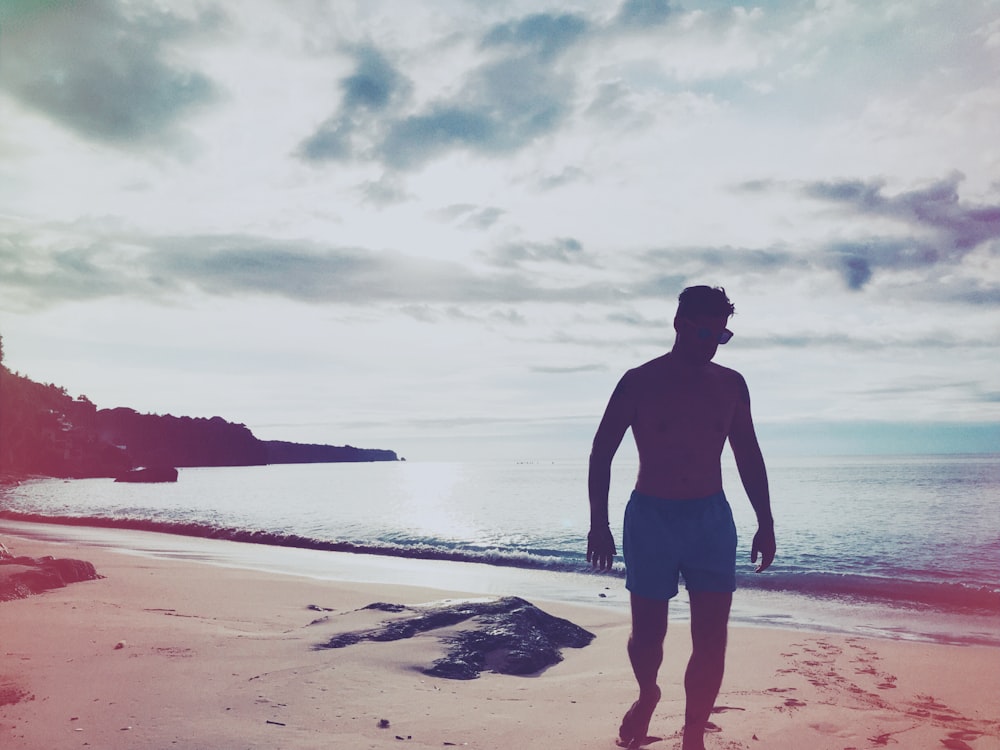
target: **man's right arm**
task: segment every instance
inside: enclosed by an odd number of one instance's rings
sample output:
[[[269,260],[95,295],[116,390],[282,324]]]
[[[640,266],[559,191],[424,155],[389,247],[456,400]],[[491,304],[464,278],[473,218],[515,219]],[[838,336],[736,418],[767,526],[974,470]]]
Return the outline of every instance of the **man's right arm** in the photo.
[[[588,536],[587,561],[600,570],[610,570],[616,551],[615,544],[609,521],[609,500],[611,469],[613,458],[632,420],[632,410],[627,392],[626,375],[619,382],[610,399],[594,439],[589,463],[588,488],[590,507],[590,530]]]

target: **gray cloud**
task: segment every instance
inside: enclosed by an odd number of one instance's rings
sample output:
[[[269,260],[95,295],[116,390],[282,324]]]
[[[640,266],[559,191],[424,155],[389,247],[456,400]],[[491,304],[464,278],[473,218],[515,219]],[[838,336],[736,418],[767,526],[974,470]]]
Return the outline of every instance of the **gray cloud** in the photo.
[[[355,72],[342,81],[341,86],[344,92],[343,106],[349,111],[364,109],[377,112],[385,109],[393,99],[409,88],[408,82],[388,61],[378,50],[369,45],[364,45],[356,51],[357,66]]]
[[[0,235],[0,299],[9,308],[40,309],[72,300],[129,297],[171,303],[188,291],[215,296],[274,296],[313,304],[394,305],[411,316],[427,318],[466,312],[457,306],[476,307],[475,319],[486,322],[484,305],[505,305],[504,323],[525,321],[516,307],[526,303],[616,306],[610,321],[640,329],[669,328],[669,321],[648,320],[619,306],[642,299],[671,300],[688,284],[790,272],[797,275],[838,272],[862,289],[874,268],[923,268],[935,260],[905,238],[823,246],[816,252],[724,247],[657,249],[618,258],[613,275],[573,237],[557,238],[547,242],[508,243],[480,254],[493,270],[479,270],[464,264],[417,257],[391,251],[244,235],[156,237],[111,233],[82,224],[64,227],[59,241],[11,227]],[[932,275],[895,289],[894,294],[936,303],[994,306],[1000,303],[1000,284],[986,279],[948,273],[947,278]],[[441,218],[461,223],[491,220],[479,206],[458,203],[441,211]],[[766,341],[766,345],[798,346],[794,338]],[[558,269],[573,266],[574,280],[567,282]],[[538,274],[539,266],[552,273]]]
[[[554,189],[583,180],[587,177],[586,173],[578,167],[572,166],[568,166],[557,174],[546,176],[539,179],[537,185],[540,190],[550,190]]]
[[[608,370],[607,365],[599,364],[558,367],[552,366],[535,366],[530,368],[530,372],[542,374],[553,374],[560,375],[593,372],[603,372]]]
[[[195,19],[184,18],[165,9],[142,9],[102,0],[80,3],[63,0],[59,2],[23,4],[29,9],[10,13],[3,29],[3,74],[0,85],[12,95],[84,137],[98,141],[119,145],[170,139],[183,116],[197,106],[212,102],[217,96],[216,86],[204,75],[170,61],[170,43],[219,26],[222,20],[218,14],[206,13]]]
[[[48,302],[80,301],[128,294],[130,279],[126,271],[109,274],[104,268],[107,259],[98,245],[88,245],[47,254],[46,263],[38,263],[36,248],[16,237],[6,237],[0,248],[0,288],[7,304],[28,309],[45,306]]]
[[[340,108],[300,144],[297,154],[306,161],[318,162],[372,155],[391,169],[402,171],[416,168],[437,157],[457,149],[492,156],[513,153],[560,126],[570,111],[574,87],[573,75],[557,71],[556,60],[586,35],[590,27],[586,19],[576,15],[536,14],[493,26],[478,41],[487,59],[477,67],[462,72],[454,94],[431,101],[416,111],[406,111],[411,83],[371,46],[356,50],[356,70],[340,82],[343,94]]]
[[[403,202],[411,196],[395,175],[383,174],[379,180],[366,182],[360,186],[359,191],[364,201],[377,206],[382,207]]]
[[[551,288],[539,283],[533,274],[512,269],[482,274],[460,264],[415,257],[395,252],[235,235],[178,237],[96,236],[75,248],[53,250],[36,241],[6,239],[0,246],[0,297],[5,305],[37,310],[72,300],[135,296],[148,301],[171,302],[188,290],[215,296],[275,296],[309,303],[366,305],[388,303],[401,305],[458,304],[582,303],[596,299],[616,299],[622,291],[603,282]],[[516,312],[509,309],[500,315],[507,322],[518,322]]]
[[[578,264],[592,266],[596,265],[596,261],[584,251],[582,244],[574,238],[560,238],[547,243],[509,243],[497,248],[486,254],[489,262],[494,265],[505,267],[515,267],[524,263],[553,262],[565,264]]]
[[[645,28],[663,23],[676,12],[669,0],[624,0],[619,9],[616,19],[617,24],[627,27],[636,27]]]
[[[568,114],[573,88],[572,78],[560,74],[534,56],[525,56],[488,63],[477,70],[468,78],[461,92],[452,99],[435,102],[422,112],[391,122],[378,150],[383,162],[396,169],[414,168],[445,152],[462,149],[487,155],[499,155],[514,152],[556,128]]]
[[[483,47],[510,47],[526,50],[534,53],[543,61],[548,61],[575,43],[587,32],[589,25],[586,19],[576,15],[564,14],[559,15],[540,13],[494,26],[483,38],[482,43]]]
[[[633,311],[616,311],[606,316],[607,321],[637,328],[651,328],[661,330],[670,329],[673,324],[671,318],[665,318],[651,319]]]
[[[958,189],[963,177],[957,172],[921,188],[887,196],[884,182],[855,180],[819,181],[793,186],[798,195],[839,207],[845,214],[862,219],[875,217],[896,222],[902,231],[896,234],[820,243],[810,252],[794,254],[754,251],[743,257],[754,265],[776,269],[784,265],[794,264],[804,267],[835,271],[850,290],[861,291],[881,271],[929,269],[940,266],[955,266],[970,253],[1000,239],[1000,204],[980,205],[962,201]],[[976,304],[994,304],[999,296],[996,286],[983,279],[972,280],[955,278],[950,275],[947,281],[937,277],[911,287],[911,293],[923,299]],[[765,193],[790,187],[785,183],[764,179],[737,184],[733,190],[748,194]],[[730,264],[736,259],[728,252],[718,261]],[[711,251],[699,251],[703,259],[709,259]]]
[[[773,273],[785,268],[804,270],[810,267],[809,259],[780,247],[764,249],[724,246],[726,247],[699,247],[659,248],[643,252],[640,258],[643,262],[653,267],[669,266],[675,268],[682,266],[699,274],[710,271],[714,274],[723,274],[730,276],[735,273]]]
[[[945,179],[937,181],[923,189],[909,191],[890,197],[883,194],[883,184],[879,182],[842,181],[838,182],[815,182],[803,188],[806,195],[845,205],[863,213],[897,219],[914,226],[928,228],[939,231],[947,242],[945,250],[962,254],[988,240],[1000,238],[1000,205],[972,205],[960,202],[958,187],[963,179],[961,174],[955,173]]]
[[[897,220],[920,235],[903,238],[875,238],[861,242],[833,243],[826,248],[833,256],[833,264],[839,271],[848,287],[855,290],[863,289],[878,269],[909,269],[955,263],[976,248],[987,242],[1000,239],[1000,205],[974,205],[960,201],[958,189],[962,176],[956,173],[925,188],[903,192],[893,196],[884,195],[884,183],[853,180],[810,183],[801,190],[808,197],[840,205],[853,213]]]
[[[455,204],[434,212],[433,216],[445,222],[455,222],[462,228],[485,230],[493,226],[506,212],[498,207],[482,207],[470,204]]]
[[[300,144],[297,154],[306,161],[318,162],[351,159],[363,150],[363,141],[371,137],[372,131],[377,130],[380,116],[394,105],[405,100],[412,87],[410,81],[394,67],[380,51],[370,44],[357,46],[351,52],[355,61],[354,71],[338,83],[342,93],[340,109],[320,125],[318,129]]]

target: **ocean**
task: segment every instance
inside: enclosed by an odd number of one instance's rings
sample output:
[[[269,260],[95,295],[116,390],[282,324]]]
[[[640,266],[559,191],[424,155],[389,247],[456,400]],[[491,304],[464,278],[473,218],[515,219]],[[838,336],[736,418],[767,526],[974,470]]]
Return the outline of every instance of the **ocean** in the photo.
[[[628,606],[620,562],[610,574],[591,573],[585,560],[588,513],[585,461],[519,462],[484,461],[321,464],[226,468],[182,468],[177,484],[124,484],[105,479],[66,480],[34,479],[0,489],[0,532],[112,546],[132,553],[179,557],[321,577],[422,584],[443,589],[526,596],[619,608]],[[803,628],[938,642],[1000,645],[1000,455],[770,458],[768,466],[779,553],[771,570],[757,575],[748,557],[756,521],[731,461],[724,465],[724,481],[739,533],[738,590],[733,609],[733,623]],[[620,522],[635,475],[635,463],[616,461],[612,482],[611,519],[620,541]],[[673,617],[687,617],[684,593],[672,605]]]

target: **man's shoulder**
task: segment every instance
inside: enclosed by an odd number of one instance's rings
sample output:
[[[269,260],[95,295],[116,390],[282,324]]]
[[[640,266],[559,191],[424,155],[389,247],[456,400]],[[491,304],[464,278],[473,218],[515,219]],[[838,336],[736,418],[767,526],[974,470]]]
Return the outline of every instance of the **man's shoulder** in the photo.
[[[735,369],[729,368],[714,362],[710,362],[709,366],[712,372],[717,374],[722,377],[733,379],[743,380],[743,376]]]
[[[712,362],[710,365],[712,376],[726,385],[739,389],[745,389],[745,379],[737,370]]]
[[[642,379],[657,374],[663,370],[667,363],[668,359],[668,355],[662,355],[630,369],[625,373],[624,378],[635,379]]]
[[[716,382],[722,385],[723,390],[739,400],[749,403],[750,398],[748,388],[744,378],[739,372],[734,369],[712,363],[714,368],[713,371]]]

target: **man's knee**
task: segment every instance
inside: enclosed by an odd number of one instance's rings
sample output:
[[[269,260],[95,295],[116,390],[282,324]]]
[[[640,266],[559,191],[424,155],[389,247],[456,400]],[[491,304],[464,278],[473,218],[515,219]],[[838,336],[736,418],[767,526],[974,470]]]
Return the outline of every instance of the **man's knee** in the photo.
[[[712,592],[690,592],[691,620],[691,632],[693,645],[696,649],[725,650],[728,630],[728,622],[733,594]]]
[[[632,630],[630,641],[643,646],[658,644],[662,643],[667,631],[669,602],[650,599],[633,594],[631,598]]]

